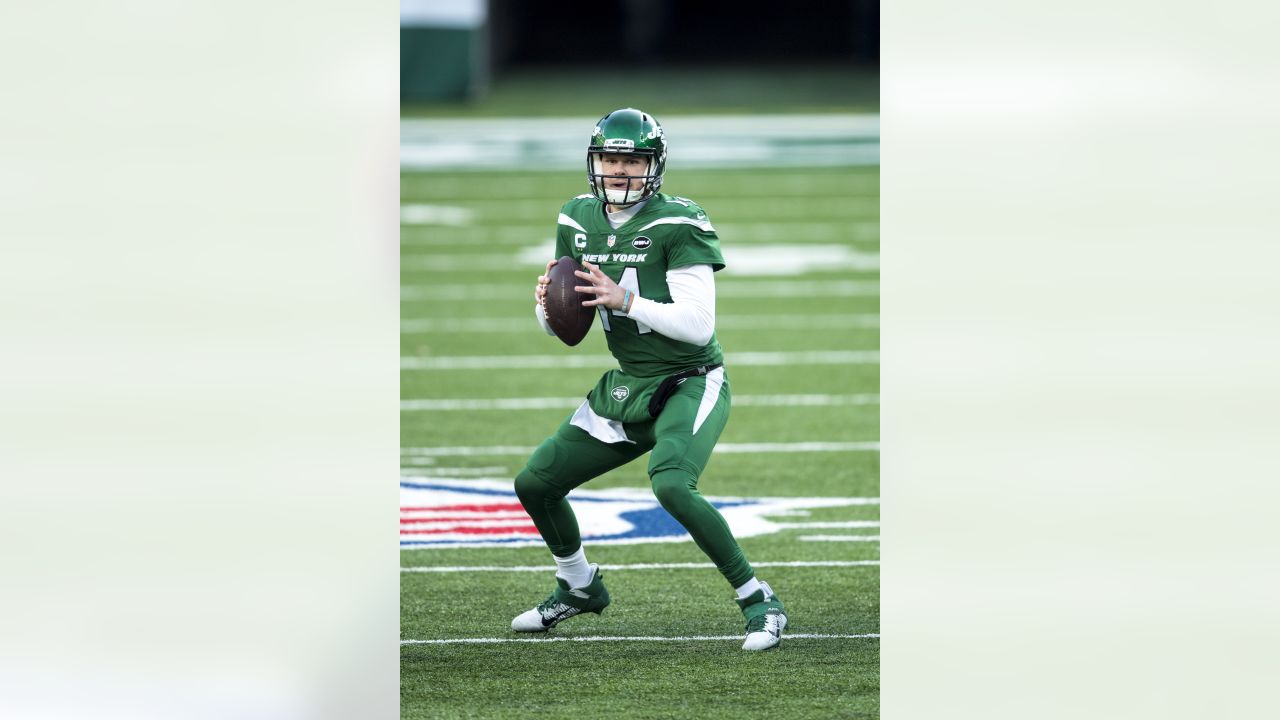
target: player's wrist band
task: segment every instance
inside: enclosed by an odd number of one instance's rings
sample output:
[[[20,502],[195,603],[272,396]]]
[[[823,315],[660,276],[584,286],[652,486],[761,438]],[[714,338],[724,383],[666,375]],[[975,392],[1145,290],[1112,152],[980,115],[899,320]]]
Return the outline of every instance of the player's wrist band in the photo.
[[[628,290],[624,290],[624,296],[621,308],[623,312],[628,312],[631,303],[633,298],[633,293]]]

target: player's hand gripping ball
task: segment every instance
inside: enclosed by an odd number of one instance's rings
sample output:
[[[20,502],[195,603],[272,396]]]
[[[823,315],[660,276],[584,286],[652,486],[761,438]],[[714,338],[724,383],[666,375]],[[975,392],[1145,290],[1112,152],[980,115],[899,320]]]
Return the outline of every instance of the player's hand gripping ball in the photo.
[[[583,307],[582,302],[595,299],[594,295],[577,292],[574,288],[582,282],[573,273],[583,269],[572,257],[564,256],[548,271],[549,282],[546,287],[544,306],[547,322],[558,338],[571,347],[579,344],[588,332],[596,315],[596,309],[592,307]]]

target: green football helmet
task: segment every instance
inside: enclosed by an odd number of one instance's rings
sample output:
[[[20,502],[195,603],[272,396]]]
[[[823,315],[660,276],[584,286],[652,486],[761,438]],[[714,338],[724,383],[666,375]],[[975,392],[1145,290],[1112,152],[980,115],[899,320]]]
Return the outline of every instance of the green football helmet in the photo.
[[[603,202],[619,207],[628,207],[646,199],[658,191],[662,184],[667,152],[667,144],[662,127],[654,117],[634,108],[623,108],[609,113],[598,121],[593,131],[587,153],[588,178],[592,194]],[[644,175],[627,177],[631,180],[643,180],[643,188],[633,191],[629,183],[625,189],[610,189],[605,187],[605,179],[624,176],[606,174],[601,159],[607,154],[639,155],[647,158],[647,167]]]

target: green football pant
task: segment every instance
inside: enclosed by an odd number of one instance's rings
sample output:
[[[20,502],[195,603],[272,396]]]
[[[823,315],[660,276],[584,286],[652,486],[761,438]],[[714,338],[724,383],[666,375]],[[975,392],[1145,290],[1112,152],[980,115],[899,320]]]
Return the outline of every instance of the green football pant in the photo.
[[[698,492],[697,482],[728,419],[731,395],[726,377],[709,412],[699,415],[707,378],[695,377],[682,384],[655,421],[624,424],[625,435],[635,442],[603,443],[566,419],[554,434],[535,449],[526,466],[514,479],[517,494],[551,552],[562,558],[573,554],[582,546],[578,523],[565,495],[586,482],[652,451],[648,467],[652,488],[659,502],[689,533],[700,549],[709,557],[730,584],[737,588],[752,578],[755,574],[721,514]],[[701,419],[696,434],[693,425]]]

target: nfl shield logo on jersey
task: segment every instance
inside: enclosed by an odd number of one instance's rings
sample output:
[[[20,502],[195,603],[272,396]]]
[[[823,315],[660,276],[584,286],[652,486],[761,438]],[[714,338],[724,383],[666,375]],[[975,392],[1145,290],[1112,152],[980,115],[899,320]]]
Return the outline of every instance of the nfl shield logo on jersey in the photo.
[[[612,247],[616,244],[616,235],[609,235],[607,239],[607,246]]]

